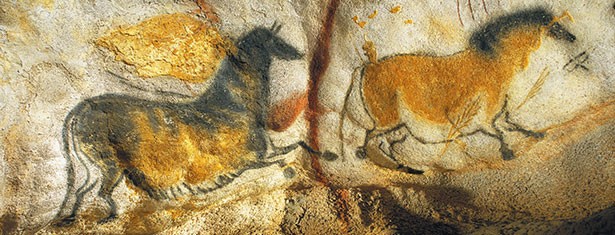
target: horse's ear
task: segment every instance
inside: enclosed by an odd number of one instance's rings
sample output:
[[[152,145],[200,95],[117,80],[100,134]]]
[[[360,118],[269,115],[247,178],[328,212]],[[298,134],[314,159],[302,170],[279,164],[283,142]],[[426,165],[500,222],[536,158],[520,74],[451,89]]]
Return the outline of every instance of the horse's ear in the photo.
[[[275,21],[271,28],[271,32],[273,32],[275,34],[279,33],[280,30],[282,25],[280,24],[276,21]]]

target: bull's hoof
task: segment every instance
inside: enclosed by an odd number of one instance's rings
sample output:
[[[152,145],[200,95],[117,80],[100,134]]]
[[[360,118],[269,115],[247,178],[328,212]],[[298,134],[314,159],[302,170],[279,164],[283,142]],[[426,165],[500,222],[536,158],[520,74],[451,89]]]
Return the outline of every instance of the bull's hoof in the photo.
[[[366,159],[367,157],[366,149],[363,147],[359,148],[358,148],[355,153],[356,157],[360,159]]]
[[[501,147],[500,151],[501,151],[502,156],[503,160],[509,161],[507,160],[512,160],[516,157],[515,156],[512,150],[506,147]]]
[[[334,153],[329,151],[326,151],[322,154],[322,158],[327,161],[334,161],[338,159],[339,157],[338,155]]]
[[[110,214],[109,216],[98,221],[98,224],[104,224],[112,221],[116,219],[117,217],[117,215],[115,214]]]
[[[56,223],[55,222],[55,226],[60,227],[65,227],[70,225],[74,223],[76,219],[76,217],[74,216],[71,216],[64,218]]]

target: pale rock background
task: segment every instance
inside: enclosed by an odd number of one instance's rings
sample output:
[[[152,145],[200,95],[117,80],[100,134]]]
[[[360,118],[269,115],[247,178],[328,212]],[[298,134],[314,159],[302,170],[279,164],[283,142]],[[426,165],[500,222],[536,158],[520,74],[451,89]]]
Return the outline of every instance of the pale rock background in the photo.
[[[461,1],[460,12],[464,27],[459,24],[456,1],[376,1],[354,0],[342,1],[336,14],[331,42],[331,62],[321,84],[320,99],[326,111],[320,120],[320,149],[338,153],[341,157],[331,162],[321,160],[331,188],[315,182],[307,154],[295,150],[285,158],[296,175],[289,178],[278,165],[247,172],[229,186],[204,197],[172,202],[157,202],[121,183],[114,193],[120,212],[118,220],[99,225],[95,221],[106,212],[105,204],[92,193],[85,200],[80,219],[71,227],[59,228],[51,224],[66,193],[66,164],[60,135],[64,118],[71,108],[85,98],[107,93],[126,93],[149,99],[185,101],[190,99],[190,91],[173,77],[139,80],[128,65],[115,61],[110,53],[94,45],[93,41],[120,25],[133,25],[152,16],[179,12],[190,13],[199,8],[194,1],[125,1],[121,0],[83,1],[58,0],[18,1],[0,1],[0,202],[0,231],[7,234],[153,233],[174,234],[291,233],[324,234],[457,233],[495,234],[532,233],[570,233],[574,231],[613,231],[615,196],[615,117],[613,100],[615,93],[615,11],[613,2],[600,0],[547,2],[531,1],[484,0],[490,16],[483,10],[482,1],[470,0],[475,16],[473,21],[467,2]],[[478,137],[467,141],[485,148],[472,148],[480,158],[472,160],[453,151],[440,160],[430,157],[440,149],[423,149],[411,141],[403,144],[403,161],[428,171],[423,175],[411,175],[378,167],[366,159],[356,159],[354,149],[363,142],[364,130],[348,121],[343,125],[345,148],[341,150],[338,129],[343,99],[354,69],[363,64],[359,54],[365,37],[375,42],[380,57],[402,53],[425,52],[438,55],[452,54],[465,48],[472,32],[491,17],[538,5],[552,9],[557,15],[567,9],[576,21],[563,23],[578,39],[573,45],[546,39],[539,50],[532,54],[529,67],[514,78],[509,94],[514,107],[520,102],[545,66],[549,66],[551,75],[538,95],[513,114],[513,119],[531,129],[551,128],[544,140],[535,142],[514,134],[508,137],[520,156],[512,161],[502,161],[497,152],[497,143]],[[283,25],[280,35],[306,55],[301,61],[274,61],[270,72],[273,79],[272,101],[280,101],[293,92],[306,90],[309,75],[308,66],[328,1],[236,1],[208,0],[220,19],[220,31],[233,40],[257,26],[269,27],[277,22]],[[301,114],[294,126],[282,133],[271,133],[275,144],[283,145],[306,138],[306,122]],[[561,69],[567,61],[584,50],[590,53],[586,71],[579,69],[569,73]],[[349,218],[346,225],[338,217],[339,199],[335,190],[345,192]],[[137,90],[121,82],[110,71],[125,76],[146,91]],[[355,15],[368,22],[362,29],[352,19]],[[208,89],[206,83],[191,85],[196,92]],[[443,172],[429,168],[435,163],[451,171]],[[160,95],[155,91],[174,92],[183,96]],[[396,5],[402,10],[394,15],[388,11]],[[430,135],[435,128],[424,127],[423,132]],[[375,19],[366,19],[375,10],[379,10]],[[77,170],[77,179],[83,178],[83,171]],[[403,23],[410,18],[413,24]]]

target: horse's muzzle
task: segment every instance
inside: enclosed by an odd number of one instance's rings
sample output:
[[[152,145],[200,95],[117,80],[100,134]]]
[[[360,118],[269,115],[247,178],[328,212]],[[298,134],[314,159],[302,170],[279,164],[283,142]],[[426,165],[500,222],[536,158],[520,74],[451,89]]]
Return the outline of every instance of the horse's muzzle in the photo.
[[[556,39],[563,40],[565,40],[569,42],[573,42],[576,40],[576,36],[571,33],[567,30],[560,24],[559,23],[555,23],[549,28],[548,35]]]

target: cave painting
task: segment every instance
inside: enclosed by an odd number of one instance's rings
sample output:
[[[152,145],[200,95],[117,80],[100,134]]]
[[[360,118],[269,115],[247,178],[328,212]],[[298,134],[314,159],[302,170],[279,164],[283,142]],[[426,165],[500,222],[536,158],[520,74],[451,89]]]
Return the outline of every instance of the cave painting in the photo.
[[[220,34],[217,28],[188,14],[176,13],[155,16],[147,19],[138,24],[125,27],[119,27],[106,35],[97,39],[94,44],[107,49],[115,54],[115,59],[134,66],[137,75],[141,78],[153,78],[163,76],[171,76],[176,79],[192,83],[201,83],[212,77],[217,70],[220,62],[232,48],[232,43]]]
[[[272,145],[266,132],[268,123],[276,123],[269,120],[270,78],[268,72],[273,58],[288,60],[299,60],[303,55],[277,35],[280,29],[278,24],[270,28],[255,28],[236,42],[237,51],[229,54],[221,63],[220,67],[212,78],[212,84],[202,95],[193,101],[181,103],[151,101],[121,94],[106,94],[84,100],[71,110],[65,120],[63,138],[69,166],[67,194],[58,216],[58,225],[68,225],[74,221],[84,197],[100,181],[99,197],[105,200],[109,208],[108,216],[100,222],[110,221],[117,216],[116,204],[111,196],[119,181],[126,178],[129,183],[156,200],[170,200],[190,194],[204,194],[228,184],[247,170],[260,168],[274,164],[285,165],[284,159],[273,159],[302,146],[313,153],[320,154],[301,141],[291,145],[279,148]],[[87,173],[85,182],[76,187],[75,167],[85,168]],[[90,173],[89,164],[99,168],[102,174],[99,178]],[[285,129],[277,125],[274,129]]]
[[[378,165],[415,174],[423,173],[423,171],[408,167],[399,162],[392,153],[393,145],[403,142],[410,136],[425,144],[448,143],[459,137],[481,133],[498,140],[502,157],[506,160],[512,159],[516,156],[504,139],[504,129],[496,124],[496,120],[504,118],[509,127],[505,130],[520,132],[527,137],[540,138],[545,134],[528,130],[510,120],[507,102],[507,90],[515,74],[523,70],[528,66],[530,54],[539,48],[544,35],[563,41],[574,42],[576,37],[569,32],[558,22],[561,17],[556,17],[545,9],[540,8],[520,11],[494,19],[474,32],[469,41],[469,48],[448,56],[437,56],[410,54],[395,55],[377,59],[373,46],[366,42],[364,49],[370,62],[362,68],[360,76],[354,77],[360,81],[353,81],[346,98],[346,103],[351,89],[358,89],[366,112],[373,123],[358,123],[367,130],[364,146],[359,147],[356,153],[360,157],[368,157]],[[399,107],[404,107],[421,121],[435,125],[451,125],[448,138],[438,141],[428,141],[414,135],[400,114]],[[367,154],[365,148],[368,142],[377,136],[400,131],[406,133],[400,137],[384,140],[378,145],[382,154]],[[474,129],[466,128],[471,121],[479,123],[478,127]],[[476,115],[481,111],[486,115]]]

